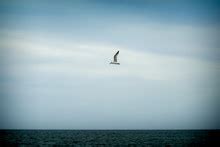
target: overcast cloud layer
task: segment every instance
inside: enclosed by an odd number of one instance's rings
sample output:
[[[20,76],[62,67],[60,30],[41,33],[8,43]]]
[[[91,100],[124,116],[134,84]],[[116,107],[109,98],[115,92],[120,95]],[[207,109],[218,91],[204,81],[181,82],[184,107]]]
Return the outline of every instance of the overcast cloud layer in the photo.
[[[179,3],[175,2],[133,1],[122,2],[112,1],[95,1],[91,2],[85,1],[71,1],[49,3],[45,1],[32,2],[28,1],[15,2],[1,1],[0,6],[0,16],[3,20],[0,24],[0,63],[1,67],[0,76],[0,128],[13,129],[215,129],[220,128],[219,112],[220,96],[219,90],[220,82],[219,78],[220,74],[219,13],[219,3],[212,1],[187,1]],[[120,50],[119,58],[120,66],[109,65],[116,50]]]

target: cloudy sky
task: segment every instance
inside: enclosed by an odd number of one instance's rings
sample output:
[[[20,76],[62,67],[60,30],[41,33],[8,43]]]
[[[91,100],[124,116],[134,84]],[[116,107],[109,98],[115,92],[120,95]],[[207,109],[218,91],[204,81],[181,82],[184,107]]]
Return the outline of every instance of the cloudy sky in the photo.
[[[42,0],[36,1],[32,0],[10,1],[2,0],[0,4],[0,104],[0,129],[7,129],[215,129],[220,128],[219,110],[220,98],[220,82],[219,78],[220,74],[220,5],[217,1],[193,0],[178,1],[170,0],[166,1],[142,0],[133,1],[129,0],[93,1],[80,0],[72,1],[56,1]],[[119,60],[121,66],[110,65],[113,55],[120,49]]]

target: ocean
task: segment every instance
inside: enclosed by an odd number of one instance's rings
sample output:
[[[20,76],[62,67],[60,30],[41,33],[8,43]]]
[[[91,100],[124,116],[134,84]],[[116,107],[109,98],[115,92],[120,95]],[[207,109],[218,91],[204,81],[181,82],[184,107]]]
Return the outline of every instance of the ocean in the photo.
[[[0,130],[0,147],[7,146],[65,146],[88,147],[112,147],[110,146],[124,147],[128,146],[128,147],[161,146],[220,146],[220,130]]]

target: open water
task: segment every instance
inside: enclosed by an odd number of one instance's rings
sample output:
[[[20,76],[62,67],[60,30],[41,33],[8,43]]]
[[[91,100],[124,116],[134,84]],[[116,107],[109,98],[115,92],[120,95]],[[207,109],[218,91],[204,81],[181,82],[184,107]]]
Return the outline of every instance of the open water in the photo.
[[[220,130],[0,130],[0,146],[62,146],[95,147],[110,147],[112,146],[123,147],[127,146],[132,147],[157,146],[216,146],[220,146]]]

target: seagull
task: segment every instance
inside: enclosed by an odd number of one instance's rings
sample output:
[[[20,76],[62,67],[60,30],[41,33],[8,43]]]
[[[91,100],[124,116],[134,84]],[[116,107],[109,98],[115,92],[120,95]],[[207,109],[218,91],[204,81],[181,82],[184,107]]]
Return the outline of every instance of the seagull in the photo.
[[[112,64],[120,65],[121,64],[117,62],[117,57],[119,53],[119,51],[117,51],[117,52],[114,56],[114,61],[109,63]]]

